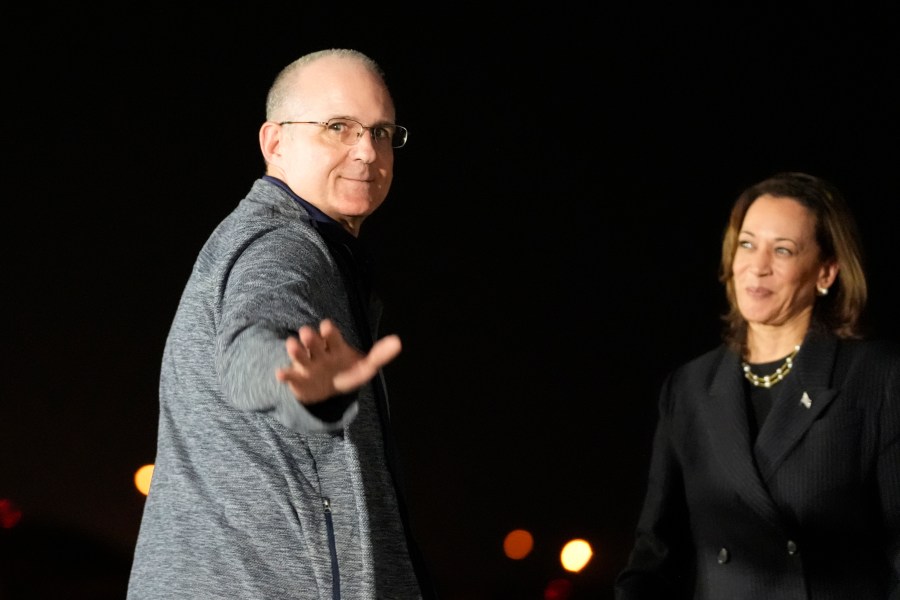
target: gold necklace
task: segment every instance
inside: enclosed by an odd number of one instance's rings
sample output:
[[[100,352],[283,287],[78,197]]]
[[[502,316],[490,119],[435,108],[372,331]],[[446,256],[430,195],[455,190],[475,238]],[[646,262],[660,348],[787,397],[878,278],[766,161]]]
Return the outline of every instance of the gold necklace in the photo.
[[[775,370],[772,374],[763,376],[758,376],[751,371],[750,365],[746,362],[742,362],[742,366],[745,378],[754,386],[768,388],[783,380],[791,370],[793,365],[793,361],[800,349],[800,345],[796,345],[791,353],[786,358],[784,363]]]

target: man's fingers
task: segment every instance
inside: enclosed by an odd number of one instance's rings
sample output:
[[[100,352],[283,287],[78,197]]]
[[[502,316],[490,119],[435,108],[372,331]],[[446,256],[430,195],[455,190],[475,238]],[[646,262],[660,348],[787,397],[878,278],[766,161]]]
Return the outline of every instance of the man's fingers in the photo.
[[[400,339],[397,335],[388,335],[376,341],[369,353],[367,359],[377,369],[393,360],[402,351],[402,345]]]
[[[321,321],[319,325],[319,332],[322,337],[326,338],[335,333],[341,335],[339,331],[331,320],[326,318]]]
[[[308,349],[297,338],[289,337],[284,344],[288,355],[293,361],[303,363],[309,360],[310,357]]]
[[[321,339],[318,331],[309,326],[303,326],[298,331],[298,338],[303,347],[310,351]]]
[[[351,391],[371,380],[383,366],[392,361],[403,349],[398,335],[387,335],[374,343],[368,354],[363,355],[347,344],[338,328],[328,319],[321,321],[318,331],[308,326],[301,327],[296,338],[291,336],[284,343],[292,364],[276,370],[277,381],[288,384],[298,398],[316,399],[330,395],[317,388],[324,386],[340,393]]]
[[[336,375],[334,379],[335,389],[340,392],[346,392],[351,391],[363,385],[374,377],[380,368],[397,356],[401,350],[401,345],[399,337],[395,335],[391,335],[378,340],[373,346],[368,355],[363,357],[351,367]]]

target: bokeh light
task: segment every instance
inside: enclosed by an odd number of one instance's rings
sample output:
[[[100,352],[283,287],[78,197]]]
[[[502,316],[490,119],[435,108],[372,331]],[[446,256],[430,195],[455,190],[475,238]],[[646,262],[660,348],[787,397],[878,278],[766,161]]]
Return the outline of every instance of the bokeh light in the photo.
[[[571,597],[573,587],[571,582],[565,579],[558,578],[550,581],[544,591],[544,600],[566,600]]]
[[[154,466],[153,464],[148,464],[139,468],[134,475],[134,481],[135,485],[140,492],[146,496],[148,494],[152,477]]]
[[[592,558],[593,554],[592,548],[588,542],[582,539],[574,539],[565,544],[561,552],[560,558],[563,567],[570,572],[578,572],[582,570]]]
[[[522,529],[516,529],[509,532],[506,536],[503,543],[504,554],[511,559],[518,560],[527,556],[533,548],[533,537],[529,531]]]
[[[0,528],[6,529],[10,529],[17,525],[21,519],[22,515],[21,510],[17,507],[13,501],[7,498],[0,498]]]

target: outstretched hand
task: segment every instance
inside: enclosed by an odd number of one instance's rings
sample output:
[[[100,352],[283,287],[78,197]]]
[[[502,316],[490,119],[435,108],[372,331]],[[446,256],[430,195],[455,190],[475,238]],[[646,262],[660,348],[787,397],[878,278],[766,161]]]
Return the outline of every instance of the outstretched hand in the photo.
[[[397,335],[388,335],[376,341],[368,354],[363,354],[348,344],[331,320],[325,319],[320,324],[317,332],[313,326],[303,326],[298,331],[298,336],[288,338],[285,344],[287,353],[291,361],[289,366],[278,368],[275,375],[277,380],[286,383],[301,404],[311,404],[323,401],[332,396],[353,391],[373,378],[381,368],[395,358],[401,350],[401,342]]]

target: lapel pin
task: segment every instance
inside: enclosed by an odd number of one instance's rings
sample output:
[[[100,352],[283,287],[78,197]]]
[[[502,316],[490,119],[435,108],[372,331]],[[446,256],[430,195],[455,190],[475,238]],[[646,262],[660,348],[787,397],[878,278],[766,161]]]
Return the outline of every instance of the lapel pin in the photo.
[[[811,408],[812,401],[807,392],[804,392],[800,401],[800,402],[804,407],[808,409]]]

